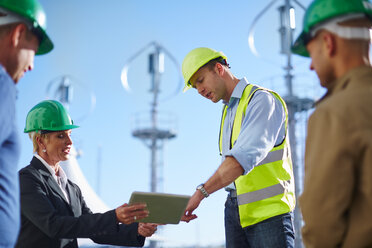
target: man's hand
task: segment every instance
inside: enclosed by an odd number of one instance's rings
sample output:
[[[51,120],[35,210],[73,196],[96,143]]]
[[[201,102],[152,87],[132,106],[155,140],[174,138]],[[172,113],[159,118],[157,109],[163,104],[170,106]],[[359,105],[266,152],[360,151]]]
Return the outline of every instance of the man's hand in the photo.
[[[126,204],[124,204],[115,209],[116,216],[118,221],[124,224],[130,224],[144,218],[148,216],[149,214],[148,210],[146,210],[146,204],[134,204],[130,205]]]
[[[197,215],[193,214],[193,212],[199,205],[201,201],[204,197],[199,190],[197,190],[190,199],[186,208],[185,211],[184,215],[181,217],[181,221],[184,221],[188,223],[190,221],[197,218]]]
[[[138,228],[138,234],[143,236],[145,237],[149,237],[153,235],[156,232],[158,224],[148,223],[139,223]]]

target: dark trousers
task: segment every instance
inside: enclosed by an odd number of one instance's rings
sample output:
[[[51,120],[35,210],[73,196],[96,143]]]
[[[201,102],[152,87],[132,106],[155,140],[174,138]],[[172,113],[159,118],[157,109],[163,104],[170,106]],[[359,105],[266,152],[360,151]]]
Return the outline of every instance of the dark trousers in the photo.
[[[226,248],[245,248],[243,247],[252,248],[294,248],[293,213],[288,213],[270,218],[254,225],[243,228],[241,227],[238,209],[237,197],[227,197],[225,205],[225,228]]]

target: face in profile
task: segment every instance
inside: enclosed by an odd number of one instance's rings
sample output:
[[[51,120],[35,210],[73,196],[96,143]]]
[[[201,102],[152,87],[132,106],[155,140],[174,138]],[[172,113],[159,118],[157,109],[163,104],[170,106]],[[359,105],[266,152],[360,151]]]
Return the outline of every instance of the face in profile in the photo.
[[[14,44],[13,50],[11,56],[9,56],[9,60],[7,66],[7,71],[16,84],[23,77],[26,72],[32,70],[34,65],[34,57],[38,49],[39,45],[39,41],[36,35],[29,31],[25,25],[21,24],[14,29],[16,30],[12,33],[18,38]]]
[[[194,88],[196,88],[199,94],[215,103],[219,101],[225,97],[226,93],[226,88],[223,80],[218,74],[218,70],[211,70],[207,67],[202,67],[191,77],[190,82]],[[217,67],[217,63],[216,65],[215,67]]]
[[[330,88],[332,83],[335,79],[334,71],[331,62],[330,64],[331,55],[330,55],[332,51],[330,49],[329,42],[332,42],[331,35],[329,32],[324,31],[320,31],[306,46],[307,49],[311,58],[310,69],[315,71],[319,79],[321,86],[326,88]]]
[[[68,130],[52,132],[48,134],[48,138],[45,138],[41,141],[43,145],[41,147],[46,150],[46,153],[42,152],[45,157],[46,157],[46,161],[50,164],[55,164],[61,161],[65,161],[65,160],[69,159],[71,147],[73,143],[71,137],[71,130],[72,129]]]

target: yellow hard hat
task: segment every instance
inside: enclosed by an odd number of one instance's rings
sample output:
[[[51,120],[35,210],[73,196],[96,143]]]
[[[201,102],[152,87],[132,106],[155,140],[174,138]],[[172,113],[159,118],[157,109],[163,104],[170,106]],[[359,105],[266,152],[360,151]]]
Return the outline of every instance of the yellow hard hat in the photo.
[[[222,52],[219,52],[213,49],[204,47],[199,47],[201,48],[196,48],[189,52],[185,57],[182,64],[182,73],[184,78],[185,84],[183,91],[184,92],[191,88],[192,88],[192,86],[190,82],[190,78],[203,66],[212,60],[220,57],[224,59],[228,59],[227,58]]]

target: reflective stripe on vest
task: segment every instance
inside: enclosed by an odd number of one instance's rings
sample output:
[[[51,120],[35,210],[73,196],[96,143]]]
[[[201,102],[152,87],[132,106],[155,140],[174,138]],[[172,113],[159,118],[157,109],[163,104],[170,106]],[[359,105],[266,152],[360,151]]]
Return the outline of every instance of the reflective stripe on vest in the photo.
[[[260,222],[271,217],[290,212],[295,208],[295,201],[293,175],[292,162],[291,163],[290,149],[286,135],[284,141],[279,145],[273,148],[262,161],[257,164],[250,172],[237,178],[235,182],[239,207],[240,222],[243,228]],[[248,84],[244,90],[236,111],[234,119],[230,142],[230,149],[234,146],[235,142],[238,138],[240,131],[242,122],[245,116],[246,109],[254,93],[258,90],[264,90],[270,93],[281,102],[286,113],[285,128],[287,134],[288,116],[287,108],[284,101],[279,95],[272,91],[250,84]],[[228,106],[224,106],[221,122],[219,143],[220,151],[222,155],[223,128]]]
[[[284,181],[281,183],[277,184],[261,189],[255,191],[242,194],[237,196],[240,205],[251,203],[266,199],[284,193],[286,188],[288,188],[290,181]]]

